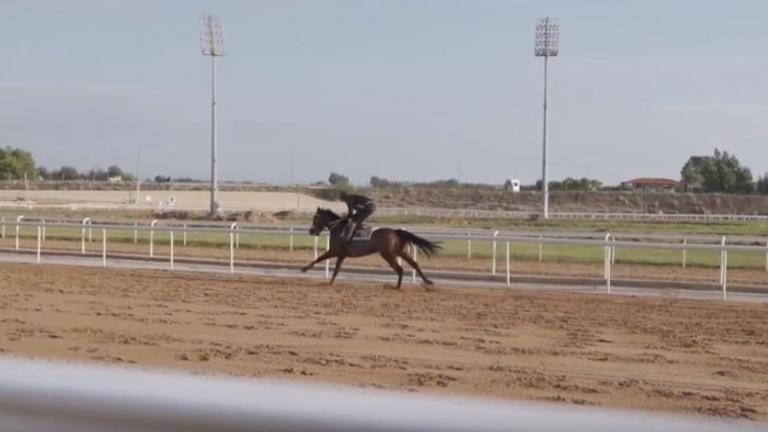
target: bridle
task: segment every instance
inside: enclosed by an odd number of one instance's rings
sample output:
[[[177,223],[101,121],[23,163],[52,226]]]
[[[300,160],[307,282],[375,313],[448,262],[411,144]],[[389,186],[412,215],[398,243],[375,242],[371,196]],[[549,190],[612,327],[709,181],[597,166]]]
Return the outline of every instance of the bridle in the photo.
[[[336,228],[339,224],[345,220],[346,218],[342,217],[340,218],[332,221],[320,227],[315,227],[313,222],[313,228],[315,228],[318,233],[322,232],[326,227],[329,231],[329,232]]]
[[[344,218],[340,218],[327,224],[326,228],[327,227],[329,231],[333,230],[338,224],[345,220]]]

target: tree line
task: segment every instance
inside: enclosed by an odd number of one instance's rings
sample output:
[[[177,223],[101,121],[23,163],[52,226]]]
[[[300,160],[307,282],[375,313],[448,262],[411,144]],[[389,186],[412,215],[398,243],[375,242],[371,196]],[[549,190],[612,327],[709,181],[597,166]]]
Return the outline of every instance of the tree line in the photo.
[[[753,193],[768,194],[768,172],[755,180],[750,169],[742,164],[734,155],[716,148],[711,156],[691,156],[683,166],[680,173],[682,188],[690,192],[740,193],[745,194]],[[134,177],[115,165],[105,168],[94,168],[81,172],[75,167],[66,165],[54,170],[37,165],[31,153],[21,149],[8,147],[0,148],[0,180],[20,180],[26,178],[32,180],[50,180],[71,181],[75,180],[104,181],[118,177],[126,181],[133,181]],[[606,189],[599,180],[584,178],[578,179],[568,177],[562,181],[549,181],[549,189],[555,191],[590,191]],[[458,179],[447,179],[428,182],[408,184],[374,176],[370,180],[370,186],[379,188],[411,185],[442,188],[447,188],[463,186],[482,186],[458,182]],[[352,187],[347,176],[334,172],[328,177],[328,183],[336,190],[346,190]],[[524,186],[523,189],[541,189],[541,181],[537,181],[535,186]],[[155,181],[162,182],[172,181],[170,177],[157,176]],[[189,181],[193,179],[183,179]]]
[[[105,169],[99,168],[93,168],[82,172],[72,166],[65,165],[57,169],[52,170],[42,166],[37,166],[33,156],[30,152],[16,148],[0,148],[0,180],[21,180],[25,178],[32,180],[46,180],[69,181],[77,180],[100,181],[106,181],[112,178],[120,178],[126,181],[135,180],[132,175],[123,171],[120,167],[113,165]]]
[[[721,151],[716,148],[711,156],[691,156],[681,170],[681,179],[686,190],[690,191],[736,193],[746,194],[756,192],[768,195],[768,173],[754,182],[751,170],[747,167],[742,165],[735,155],[730,154],[726,151]]]
[[[733,193],[748,194],[753,193],[768,194],[768,172],[755,180],[750,169],[742,164],[734,155],[716,148],[711,156],[691,156],[680,171],[681,189],[688,192],[721,193]],[[548,181],[549,189],[553,191],[580,191],[617,190],[621,187],[604,186],[599,180],[586,178],[573,178],[569,177],[562,180]],[[469,186],[454,179],[440,180],[432,182],[408,184],[374,176],[370,180],[370,186],[377,188],[396,187],[411,185],[415,186],[446,187]],[[521,186],[525,190],[541,190],[541,179],[533,185]],[[342,175],[333,172],[331,184],[340,178],[348,184],[348,179]],[[509,185],[505,184],[507,190]]]

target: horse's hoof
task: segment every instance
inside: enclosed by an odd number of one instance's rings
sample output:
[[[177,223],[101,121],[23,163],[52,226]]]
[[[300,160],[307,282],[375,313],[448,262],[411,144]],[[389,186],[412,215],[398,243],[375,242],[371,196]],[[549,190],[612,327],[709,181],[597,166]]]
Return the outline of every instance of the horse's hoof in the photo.
[[[424,282],[424,284],[429,285],[434,285],[434,282],[432,280],[426,279],[422,282]]]
[[[309,269],[307,268],[303,268],[300,270],[302,273],[306,273]]]

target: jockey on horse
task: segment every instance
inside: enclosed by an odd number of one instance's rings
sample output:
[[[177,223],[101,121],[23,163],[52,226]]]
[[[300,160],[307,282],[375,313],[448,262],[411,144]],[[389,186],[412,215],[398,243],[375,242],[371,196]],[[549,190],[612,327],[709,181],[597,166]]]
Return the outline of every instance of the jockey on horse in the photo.
[[[365,196],[345,193],[343,190],[340,195],[340,200],[346,203],[348,211],[345,219],[347,223],[341,236],[347,244],[351,241],[356,231],[368,217],[370,217],[375,210],[375,206],[372,200]]]

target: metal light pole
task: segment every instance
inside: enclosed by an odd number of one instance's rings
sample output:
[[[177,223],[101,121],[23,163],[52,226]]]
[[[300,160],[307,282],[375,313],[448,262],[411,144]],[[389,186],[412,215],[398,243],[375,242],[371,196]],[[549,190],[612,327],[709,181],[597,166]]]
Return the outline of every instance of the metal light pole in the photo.
[[[543,207],[543,216],[545,219],[549,217],[549,197],[547,167],[548,148],[547,109],[548,57],[553,57],[558,55],[559,47],[559,25],[555,19],[547,17],[539,20],[536,27],[535,38],[535,57],[544,57],[544,75],[543,120],[543,154],[542,173]]]
[[[217,214],[218,210],[217,193],[218,187],[216,156],[216,57],[224,55],[223,50],[223,42],[221,26],[221,22],[218,16],[207,15],[202,18],[201,25],[201,46],[202,54],[211,57],[211,159],[210,209],[211,216]]]

